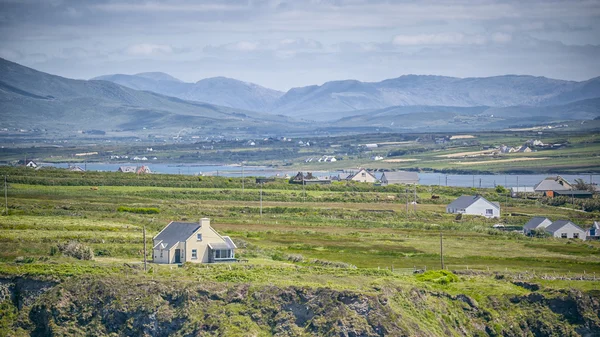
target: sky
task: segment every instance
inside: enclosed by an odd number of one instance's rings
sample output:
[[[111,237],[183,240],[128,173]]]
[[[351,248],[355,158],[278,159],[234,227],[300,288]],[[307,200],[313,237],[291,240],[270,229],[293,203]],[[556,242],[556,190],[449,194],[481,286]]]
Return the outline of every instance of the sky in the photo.
[[[470,77],[522,74],[578,81],[600,76],[600,0],[577,1],[529,0],[457,0],[435,1],[349,0],[205,0],[139,1],[0,0],[0,57],[46,72],[70,78],[85,79],[113,73],[130,74],[161,71],[187,82],[194,82],[207,77],[225,76],[280,90],[344,79],[378,81],[407,74],[419,74]]]

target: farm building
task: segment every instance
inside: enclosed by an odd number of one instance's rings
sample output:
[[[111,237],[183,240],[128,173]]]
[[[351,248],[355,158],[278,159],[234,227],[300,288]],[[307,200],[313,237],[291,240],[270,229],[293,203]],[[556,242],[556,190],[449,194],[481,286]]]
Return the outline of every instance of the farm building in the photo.
[[[135,173],[136,171],[136,166],[121,166],[117,171],[117,172],[128,173]]]
[[[349,175],[346,180],[350,180],[360,182],[374,183],[378,180],[373,174],[369,172],[365,169],[360,169],[359,171],[354,174]]]
[[[511,197],[514,198],[524,195],[530,195],[535,193],[534,187],[511,187],[510,189]]]
[[[546,192],[545,195],[549,197],[555,197],[564,196],[572,198],[579,198],[584,199],[593,197],[593,193],[588,191],[574,190],[559,190],[557,191],[550,191],[553,193]]]
[[[534,217],[531,219],[524,225],[523,230],[523,234],[528,235],[535,229],[544,229],[552,224],[551,220],[545,217]]]
[[[500,217],[500,205],[494,202],[490,202],[481,196],[477,195],[473,196],[468,196],[464,195],[455,200],[447,206],[446,211],[451,214],[460,214],[477,215],[492,218]]]
[[[153,239],[153,259],[155,263],[170,264],[175,264],[187,262],[198,263],[209,263],[235,261],[235,249],[237,248],[231,239],[227,236],[222,236],[210,226],[210,219],[206,218],[202,218],[199,223],[179,222],[171,222],[158,234]]]
[[[560,176],[551,176],[553,177],[548,177],[543,180],[534,187],[535,192],[550,194],[546,196],[552,197],[553,191],[560,191],[571,190],[572,188],[571,184]]]
[[[560,238],[574,238],[584,240],[586,240],[586,232],[578,226],[570,221],[564,220],[560,220],[553,222],[550,226],[546,227],[546,232],[550,233],[553,237]]]
[[[381,178],[381,182],[383,186],[391,184],[419,184],[418,172],[400,171],[396,172],[384,172]]]

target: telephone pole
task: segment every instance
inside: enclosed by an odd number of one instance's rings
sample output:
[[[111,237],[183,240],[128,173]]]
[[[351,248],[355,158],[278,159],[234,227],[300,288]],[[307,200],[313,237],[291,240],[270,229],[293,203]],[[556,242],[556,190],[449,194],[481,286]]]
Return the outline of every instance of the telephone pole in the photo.
[[[417,208],[417,201],[416,203],[417,197],[417,192],[416,183],[414,186],[414,194],[413,209],[416,214]]]
[[[243,160],[241,164],[242,172],[242,192],[244,192],[244,164]]]
[[[261,183],[260,186],[260,217],[262,217],[263,198],[262,196],[263,190],[263,183]]]
[[[5,215],[8,215],[8,207],[7,190],[7,177],[5,174],[4,178],[5,196]]]
[[[143,243],[144,249],[144,270],[146,273],[147,269],[147,248],[146,239],[146,235],[145,224],[143,227],[143,237],[144,245]]]
[[[440,232],[440,256],[441,268],[442,270],[445,269],[443,255],[443,235],[441,231]]]

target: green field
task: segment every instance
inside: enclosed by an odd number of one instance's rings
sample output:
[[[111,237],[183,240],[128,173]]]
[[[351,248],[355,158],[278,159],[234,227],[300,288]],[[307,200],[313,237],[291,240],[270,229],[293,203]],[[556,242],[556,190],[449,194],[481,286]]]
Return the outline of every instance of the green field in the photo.
[[[556,219],[569,219],[586,227],[599,218],[598,213],[548,206],[535,200],[509,199],[491,189],[436,187],[441,199],[431,199],[431,187],[418,187],[418,205],[406,207],[404,187],[383,187],[364,184],[338,183],[328,186],[310,186],[304,194],[300,186],[277,182],[264,185],[261,216],[260,191],[249,179],[242,192],[240,178],[155,175],[124,177],[116,173],[73,173],[62,170],[32,170],[3,168],[9,174],[8,195],[8,215],[0,216],[0,277],[13,279],[17,277],[60,282],[62,291],[85,307],[94,301],[74,286],[76,282],[89,283],[93,289],[108,281],[124,298],[151,296],[119,288],[132,283],[141,289],[161,281],[161,292],[171,288],[175,279],[217,294],[218,284],[230,290],[247,284],[256,295],[276,286],[277,292],[299,287],[309,292],[318,291],[350,292],[362,296],[388,296],[391,311],[419,324],[400,327],[381,325],[388,330],[418,334],[425,331],[436,337],[466,329],[476,335],[478,327],[467,322],[476,318],[456,312],[455,296],[467,296],[490,313],[476,319],[505,335],[513,329],[509,325],[534,312],[529,306],[511,307],[510,298],[528,296],[534,292],[514,284],[519,279],[540,285],[539,294],[551,298],[563,296],[565,291],[578,291],[592,297],[598,296],[600,275],[600,242],[526,237],[516,232],[494,230],[491,225],[499,222],[516,231],[532,216],[541,215]],[[143,249],[142,226],[148,230],[148,241],[170,221],[197,221],[202,217],[209,217],[213,227],[223,234],[231,236],[239,247],[235,257],[247,262],[207,266],[186,265],[182,268],[150,264],[149,273],[142,272]],[[222,321],[224,316],[214,316],[220,323],[214,335],[276,335],[249,314],[256,305],[245,300],[226,305],[234,321]],[[502,220],[465,216],[461,219],[445,213],[445,205],[458,195],[479,193],[502,204]],[[5,305],[0,321],[0,332],[28,335],[26,313]],[[94,260],[84,261],[57,253],[56,246],[73,241],[81,243],[94,251]],[[440,270],[440,234],[443,238],[445,268],[458,275],[456,281],[440,282],[440,276],[413,276],[413,270]],[[414,305],[414,291],[422,292],[428,299],[422,303],[436,314],[429,315]],[[556,330],[562,321],[544,307],[544,323]],[[141,305],[156,307],[159,313],[162,304],[149,297],[146,301],[126,310],[142,310]],[[311,331],[330,336],[332,330],[319,330],[315,320],[312,327],[297,331],[298,335]],[[84,330],[63,331],[59,323],[54,331],[75,335]],[[447,331],[438,322],[445,314],[448,320]],[[277,302],[271,298],[255,309]],[[495,306],[494,301],[500,301],[504,309]],[[194,311],[186,306],[186,315]],[[449,297],[438,298],[437,292]],[[203,310],[219,310],[209,306]]]

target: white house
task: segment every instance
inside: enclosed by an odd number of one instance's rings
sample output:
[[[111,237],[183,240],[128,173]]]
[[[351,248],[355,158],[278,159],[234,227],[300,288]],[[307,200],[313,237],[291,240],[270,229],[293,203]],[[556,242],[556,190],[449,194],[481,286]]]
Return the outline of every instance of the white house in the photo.
[[[170,264],[174,264],[186,262],[199,263],[209,263],[235,261],[235,249],[237,248],[231,239],[227,236],[222,236],[210,226],[210,219],[206,218],[202,218],[199,223],[179,222],[171,222],[158,234],[153,239],[153,260],[155,263]]]
[[[403,171],[397,171],[395,172],[385,172],[382,174],[381,181],[382,185],[385,186],[391,184],[419,184],[419,178],[417,172]]]
[[[466,196],[466,195],[458,198],[448,205],[446,209],[447,213],[454,214],[460,214],[477,215],[486,217],[491,218],[496,218],[500,217],[500,205],[495,202],[491,202],[482,197],[478,195],[474,196]]]
[[[354,174],[349,175],[346,180],[350,180],[360,182],[364,182],[373,183],[377,181],[377,179],[374,175],[363,168]]]
[[[584,240],[586,240],[586,232],[578,226],[570,221],[564,220],[560,220],[553,222],[550,226],[546,227],[546,232],[550,233],[553,237],[560,238],[574,238]]]

